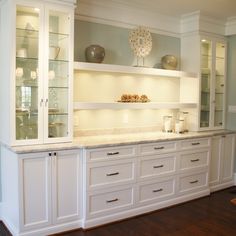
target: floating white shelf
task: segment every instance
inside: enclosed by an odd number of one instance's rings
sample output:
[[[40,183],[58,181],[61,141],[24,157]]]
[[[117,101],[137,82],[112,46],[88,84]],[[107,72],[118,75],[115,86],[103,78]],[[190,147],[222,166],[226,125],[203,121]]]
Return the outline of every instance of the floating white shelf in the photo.
[[[195,103],[180,103],[176,102],[166,103],[150,102],[144,103],[131,103],[111,102],[74,102],[74,110],[87,110],[106,109],[172,109],[191,108],[197,108],[197,104]]]
[[[104,64],[96,63],[76,62],[74,62],[74,70],[89,71],[107,72],[118,73],[134,74],[149,75],[157,76],[172,77],[180,78],[181,77],[186,77],[197,78],[197,74],[174,70],[169,70],[152,68],[142,67],[137,67],[118,65]]]

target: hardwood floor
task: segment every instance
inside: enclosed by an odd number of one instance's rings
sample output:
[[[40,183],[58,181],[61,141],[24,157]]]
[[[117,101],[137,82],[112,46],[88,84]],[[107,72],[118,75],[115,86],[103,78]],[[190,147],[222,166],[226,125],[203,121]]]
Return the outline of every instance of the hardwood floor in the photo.
[[[236,206],[229,201],[236,197],[236,186],[225,190],[214,193],[209,196],[176,206],[161,210],[151,213],[108,225],[85,231],[80,230],[58,234],[56,236],[207,236],[232,236],[236,235]],[[11,234],[2,234],[2,230],[1,228],[0,233],[1,236],[8,236]]]
[[[59,234],[61,236],[206,236],[232,236],[236,235],[236,205],[231,204],[230,200],[236,197],[236,186],[225,190],[214,193],[209,196],[176,206],[161,210],[155,212],[119,222],[85,231],[80,230],[76,231]]]

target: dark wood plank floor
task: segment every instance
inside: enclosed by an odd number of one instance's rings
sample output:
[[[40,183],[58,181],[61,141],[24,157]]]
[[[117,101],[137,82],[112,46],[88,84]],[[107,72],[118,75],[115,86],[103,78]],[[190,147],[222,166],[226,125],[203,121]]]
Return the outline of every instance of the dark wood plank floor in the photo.
[[[176,206],[161,210],[155,212],[130,219],[85,231],[80,230],[58,234],[56,236],[133,236],[207,236],[236,236],[236,205],[233,205],[230,201],[231,199],[236,198],[236,186],[225,190],[214,193],[209,196]],[[1,236],[9,236],[9,233],[2,234],[3,230],[1,228],[0,233]]]

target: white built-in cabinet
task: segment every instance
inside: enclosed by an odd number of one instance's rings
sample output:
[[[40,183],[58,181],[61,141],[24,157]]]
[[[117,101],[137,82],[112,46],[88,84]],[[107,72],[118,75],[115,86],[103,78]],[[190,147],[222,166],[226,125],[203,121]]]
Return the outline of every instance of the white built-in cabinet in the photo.
[[[1,124],[4,129],[1,134],[1,140],[8,145],[17,145],[61,142],[70,141],[72,138],[72,105],[73,49],[74,1],[54,1],[18,0],[12,1],[8,0],[1,3],[1,54],[0,58],[1,64],[1,102],[0,106],[1,110]]]
[[[188,34],[182,36],[181,43],[181,54],[182,62],[181,66],[183,70],[190,70],[199,74],[199,108],[197,116],[196,127],[197,130],[208,130],[221,129],[225,127],[225,110],[226,104],[225,100],[226,86],[226,62],[227,46],[226,39],[221,36],[212,36],[208,34]]]
[[[133,216],[151,211],[196,198],[207,195],[210,193],[208,185],[211,141],[210,137],[200,138],[139,144],[135,145],[125,145],[101,148],[84,149],[83,154],[83,171],[84,175],[83,182],[83,212],[82,227],[87,228]]]
[[[234,164],[235,144],[235,134],[228,134],[226,135],[222,135],[214,136],[212,139],[212,147],[211,158],[210,171],[209,184],[212,192],[213,191],[214,191],[222,189],[233,185],[233,168]]]
[[[80,194],[80,184],[81,178],[79,150],[71,150],[33,153],[29,154],[16,154],[4,148],[3,153],[5,154],[2,159],[3,185],[3,218],[4,222],[14,235],[20,235],[26,232],[30,235],[42,235],[79,228],[79,220],[81,215],[80,206],[81,199]],[[9,171],[14,166],[14,172]]]

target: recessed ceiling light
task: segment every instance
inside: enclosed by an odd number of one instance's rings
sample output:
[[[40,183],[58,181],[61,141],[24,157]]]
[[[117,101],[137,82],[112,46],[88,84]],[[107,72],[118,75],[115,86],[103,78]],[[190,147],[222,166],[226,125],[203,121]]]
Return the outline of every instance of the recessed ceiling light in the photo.
[[[205,39],[200,40],[203,42],[204,42],[208,41]]]

